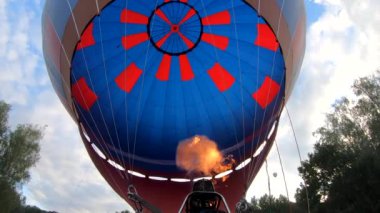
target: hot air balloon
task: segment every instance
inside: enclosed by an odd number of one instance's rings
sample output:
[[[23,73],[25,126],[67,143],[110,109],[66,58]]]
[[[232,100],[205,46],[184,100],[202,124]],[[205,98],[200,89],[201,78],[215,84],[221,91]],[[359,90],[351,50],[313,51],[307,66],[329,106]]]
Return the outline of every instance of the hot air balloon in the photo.
[[[243,197],[270,150],[275,137],[281,112],[291,92],[300,69],[305,49],[305,12],[303,0],[265,0],[142,0],[138,1],[120,0],[48,0],[45,4],[42,20],[43,32],[43,48],[47,69],[54,88],[61,101],[77,125],[87,151],[99,171],[115,191],[132,205],[148,202],[164,212],[177,212],[196,181],[203,178],[212,180],[216,192],[224,197],[230,209]],[[195,148],[198,143],[201,151],[207,151],[205,160],[222,155],[223,169],[212,169],[209,173],[184,169],[178,163],[178,159],[189,159]],[[213,141],[221,154],[213,154],[201,140]],[[190,141],[186,150],[190,150],[189,155],[179,153],[182,142]],[[195,162],[190,159],[190,164],[206,163],[204,159]],[[129,198],[137,194],[142,200]]]

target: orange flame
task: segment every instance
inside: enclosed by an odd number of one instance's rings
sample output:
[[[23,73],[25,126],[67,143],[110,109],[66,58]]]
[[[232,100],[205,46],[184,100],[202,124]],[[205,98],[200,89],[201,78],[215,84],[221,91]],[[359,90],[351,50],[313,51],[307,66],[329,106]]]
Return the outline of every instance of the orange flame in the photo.
[[[228,156],[226,159],[223,155],[219,150],[216,143],[204,136],[199,136],[197,135],[192,138],[180,142],[177,148],[176,162],[177,166],[189,172],[199,172],[205,175],[212,175],[220,173],[228,170],[232,168],[233,163],[236,162],[232,158],[232,156]]]

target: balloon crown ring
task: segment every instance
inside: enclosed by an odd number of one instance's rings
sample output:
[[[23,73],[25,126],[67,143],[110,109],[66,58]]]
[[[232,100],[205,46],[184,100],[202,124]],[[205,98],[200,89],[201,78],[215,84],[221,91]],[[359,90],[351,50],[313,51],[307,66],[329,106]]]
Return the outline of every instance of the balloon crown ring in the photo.
[[[201,19],[197,11],[189,4],[182,2],[165,2],[157,7],[152,13],[149,19],[148,28],[148,33],[152,44],[160,51],[166,54],[173,55],[179,55],[186,54],[197,46],[200,41],[203,30]]]

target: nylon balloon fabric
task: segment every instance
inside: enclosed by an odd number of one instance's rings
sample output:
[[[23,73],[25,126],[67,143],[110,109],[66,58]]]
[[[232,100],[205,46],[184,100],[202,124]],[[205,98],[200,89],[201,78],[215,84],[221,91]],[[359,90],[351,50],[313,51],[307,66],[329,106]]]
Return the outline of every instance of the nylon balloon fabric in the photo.
[[[264,19],[256,10],[244,1],[217,0],[159,1],[152,0],[138,1],[115,0],[108,5],[87,25],[76,47],[71,66],[71,92],[79,118],[90,138],[109,158],[122,165],[131,166],[138,168],[163,172],[183,172],[175,164],[177,146],[182,141],[197,135],[205,136],[217,143],[219,149],[226,155],[231,155],[239,162],[243,161],[259,143],[267,137],[268,132],[280,111],[285,90],[285,64],[281,49],[274,32]]]

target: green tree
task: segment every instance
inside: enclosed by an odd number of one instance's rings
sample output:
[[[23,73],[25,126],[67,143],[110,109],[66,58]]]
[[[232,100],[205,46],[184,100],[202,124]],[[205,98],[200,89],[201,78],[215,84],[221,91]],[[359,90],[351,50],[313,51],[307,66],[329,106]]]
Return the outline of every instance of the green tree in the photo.
[[[0,204],[2,212],[11,212],[15,209],[17,209],[24,205],[24,198],[18,193],[17,188],[21,186],[30,179],[29,169],[39,160],[39,142],[42,138],[42,129],[37,126],[28,124],[18,125],[15,130],[11,130],[8,124],[8,116],[11,106],[2,101],[0,101]]]
[[[325,125],[319,128],[314,134],[317,138],[317,142],[312,153],[308,154],[308,159],[302,162],[299,172],[304,179],[308,190],[311,212],[380,212],[380,73],[378,70],[374,75],[358,79],[353,86],[355,97],[350,99],[346,98],[342,98],[333,105],[333,112],[326,115]],[[301,186],[297,191],[296,196],[297,203],[306,208],[306,191],[305,186]]]
[[[251,200],[249,213],[250,212],[257,213],[286,213],[291,212],[295,213],[300,212],[304,212],[299,210],[298,211],[297,205],[296,207],[295,203],[289,201],[285,196],[281,195],[280,194],[279,198],[275,198],[274,196],[265,194],[257,200],[254,196]]]

